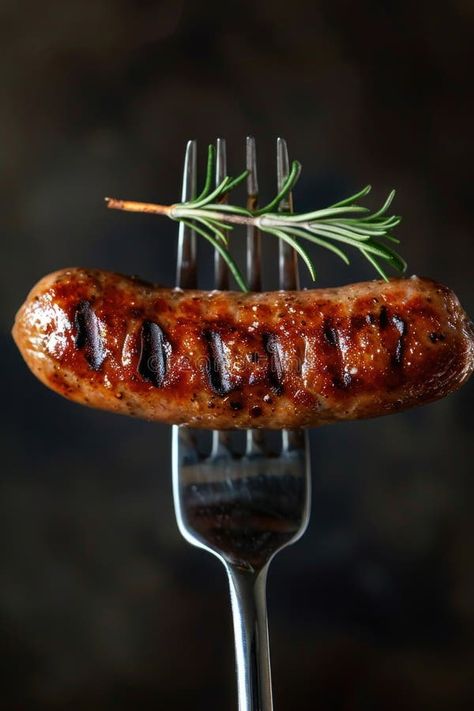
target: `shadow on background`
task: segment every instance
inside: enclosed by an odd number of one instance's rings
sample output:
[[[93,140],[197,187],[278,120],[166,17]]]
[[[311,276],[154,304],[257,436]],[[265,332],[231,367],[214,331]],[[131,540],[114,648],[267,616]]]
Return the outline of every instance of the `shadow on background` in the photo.
[[[227,138],[233,172],[242,168],[246,133],[258,138],[261,183],[269,196],[275,187],[274,142],[282,134],[304,169],[295,197],[300,209],[321,206],[372,182],[376,204],[394,185],[398,190],[395,209],[405,217],[399,231],[410,271],[440,279],[456,291],[467,310],[474,314],[472,214],[472,47],[474,6],[465,0],[454,0],[438,11],[432,3],[350,2],[237,2],[197,4],[119,0],[23,2],[4,0],[1,7],[2,255],[1,299],[2,427],[0,611],[2,655],[0,708],[36,710],[229,709],[235,707],[231,626],[224,575],[216,560],[185,545],[176,531],[171,501],[169,428],[79,408],[49,392],[28,373],[8,335],[14,313],[35,281],[49,271],[72,265],[108,268],[171,284],[174,278],[175,226],[155,217],[107,212],[104,195],[168,202],[177,199],[185,139],[197,136],[201,150],[219,134]],[[349,423],[312,432],[314,481],[312,525],[302,541],[276,559],[269,577],[269,599],[276,705],[279,710],[471,709],[474,611],[473,520],[473,383],[457,394],[417,411],[368,422]],[[355,258],[349,271],[323,252],[317,255],[321,286],[373,277],[368,266]],[[211,251],[203,249],[201,283],[211,285]],[[265,244],[269,277],[276,265],[275,250]]]

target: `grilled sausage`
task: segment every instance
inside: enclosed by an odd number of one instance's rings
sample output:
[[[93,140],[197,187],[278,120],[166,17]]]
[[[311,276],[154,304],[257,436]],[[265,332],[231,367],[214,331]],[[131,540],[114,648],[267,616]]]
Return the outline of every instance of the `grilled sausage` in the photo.
[[[204,428],[289,428],[383,415],[437,399],[460,387],[474,369],[474,328],[452,291],[428,279],[416,278],[375,281],[331,289],[288,292],[251,293],[188,291],[160,288],[133,278],[97,270],[67,269],[45,277],[36,285],[18,314],[12,335],[31,370],[43,383],[71,400],[102,409],[168,423],[181,423]]]

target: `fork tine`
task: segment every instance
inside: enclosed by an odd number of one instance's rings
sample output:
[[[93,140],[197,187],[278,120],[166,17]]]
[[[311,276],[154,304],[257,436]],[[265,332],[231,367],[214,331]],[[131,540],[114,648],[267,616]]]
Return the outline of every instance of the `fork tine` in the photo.
[[[282,240],[279,240],[279,284],[281,289],[288,290],[296,290],[300,288],[300,284],[296,252],[293,248]],[[308,443],[307,433],[300,429],[294,430],[282,430],[282,451],[285,453],[308,447]],[[277,171],[278,191],[282,188],[284,182],[289,173],[290,167],[287,145],[286,141],[279,137],[277,140]],[[293,203],[292,192],[279,204],[279,211],[293,211]]]
[[[216,162],[215,183],[217,187],[227,175],[227,166],[226,143],[224,138],[218,138],[216,144]],[[215,250],[215,288],[221,290],[229,290],[229,271],[227,265],[219,253]],[[227,203],[227,198],[222,201]]]
[[[252,225],[247,226],[247,275],[249,287],[251,291],[261,291],[262,287],[261,268],[261,237],[259,231]],[[258,195],[259,191],[258,184],[257,167],[256,144],[254,137],[249,136],[246,140],[246,167],[249,172],[247,180],[247,209],[252,210],[256,210],[258,203]]]
[[[299,278],[296,251],[283,240],[279,240],[279,281],[280,289],[287,290],[295,290],[299,289]],[[282,138],[277,138],[277,172],[278,190],[280,190],[285,180],[289,173],[290,166],[286,141]],[[291,193],[279,204],[279,211],[293,212],[293,201]]]
[[[216,144],[216,162],[215,183],[217,187],[227,175],[227,166],[226,143],[224,138],[218,138]],[[229,449],[230,438],[228,432],[214,430],[212,436],[212,444],[211,457],[231,457]],[[221,290],[225,290],[229,289],[229,269],[219,253],[215,250],[215,260],[214,264],[215,274],[215,288]]]
[[[196,260],[196,236],[194,230],[180,222],[179,225],[179,232],[177,256],[177,262],[176,285],[182,289],[196,288],[197,283]],[[196,167],[197,145],[195,140],[190,140],[187,144],[185,153],[181,199],[183,203],[193,198],[196,193]]]
[[[247,228],[247,275],[249,287],[251,291],[260,291],[262,287],[261,266],[261,237],[259,232],[254,226],[250,225]],[[246,167],[249,173],[247,180],[247,208],[253,210],[257,209],[259,188],[258,187],[256,142],[254,137],[248,136],[246,140]],[[262,430],[251,429],[247,430],[246,445],[246,456],[250,457],[261,454],[263,450],[263,434]]]
[[[189,227],[180,222],[178,237],[176,285],[182,289],[196,288],[197,284],[196,251],[196,233]],[[193,433],[186,428],[174,425],[172,429],[172,449],[173,467],[178,467],[187,463],[199,461],[199,456]],[[196,195],[197,158],[197,144],[195,140],[189,140],[186,146],[184,162],[181,198],[183,202],[190,200]]]

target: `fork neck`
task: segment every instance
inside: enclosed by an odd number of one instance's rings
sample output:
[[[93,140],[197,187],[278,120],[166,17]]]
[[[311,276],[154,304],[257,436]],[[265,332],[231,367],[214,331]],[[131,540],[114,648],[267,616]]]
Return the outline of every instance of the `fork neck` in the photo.
[[[230,589],[234,629],[237,674],[238,690],[238,711],[272,711],[273,707],[266,599],[266,585],[268,564],[258,571],[248,572],[226,563]]]

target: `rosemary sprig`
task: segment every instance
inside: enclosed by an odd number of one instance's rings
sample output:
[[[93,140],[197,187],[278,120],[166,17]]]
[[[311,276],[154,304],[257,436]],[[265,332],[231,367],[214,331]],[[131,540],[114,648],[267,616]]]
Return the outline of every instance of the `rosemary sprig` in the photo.
[[[386,216],[396,192],[391,191],[381,208],[374,212],[356,203],[370,192],[371,186],[367,186],[357,193],[326,208],[300,214],[277,212],[279,204],[293,189],[300,175],[301,166],[297,161],[293,162],[288,176],[278,194],[265,206],[254,211],[238,206],[221,202],[229,193],[247,178],[248,170],[233,178],[227,175],[218,186],[212,189],[212,182],[215,169],[215,148],[209,145],[205,183],[202,192],[193,200],[168,206],[106,198],[108,208],[165,215],[190,226],[213,245],[223,257],[240,288],[244,291],[248,290],[245,280],[229,250],[227,234],[236,225],[253,225],[261,231],[284,240],[294,248],[305,263],[314,281],[317,273],[311,258],[304,246],[304,242],[311,242],[332,252],[349,265],[349,259],[340,245],[347,245],[356,249],[369,261],[383,279],[389,280],[384,268],[386,264],[402,274],[406,269],[406,263],[401,256],[388,245],[387,241],[395,243],[400,242],[390,233],[401,221],[400,216]]]

